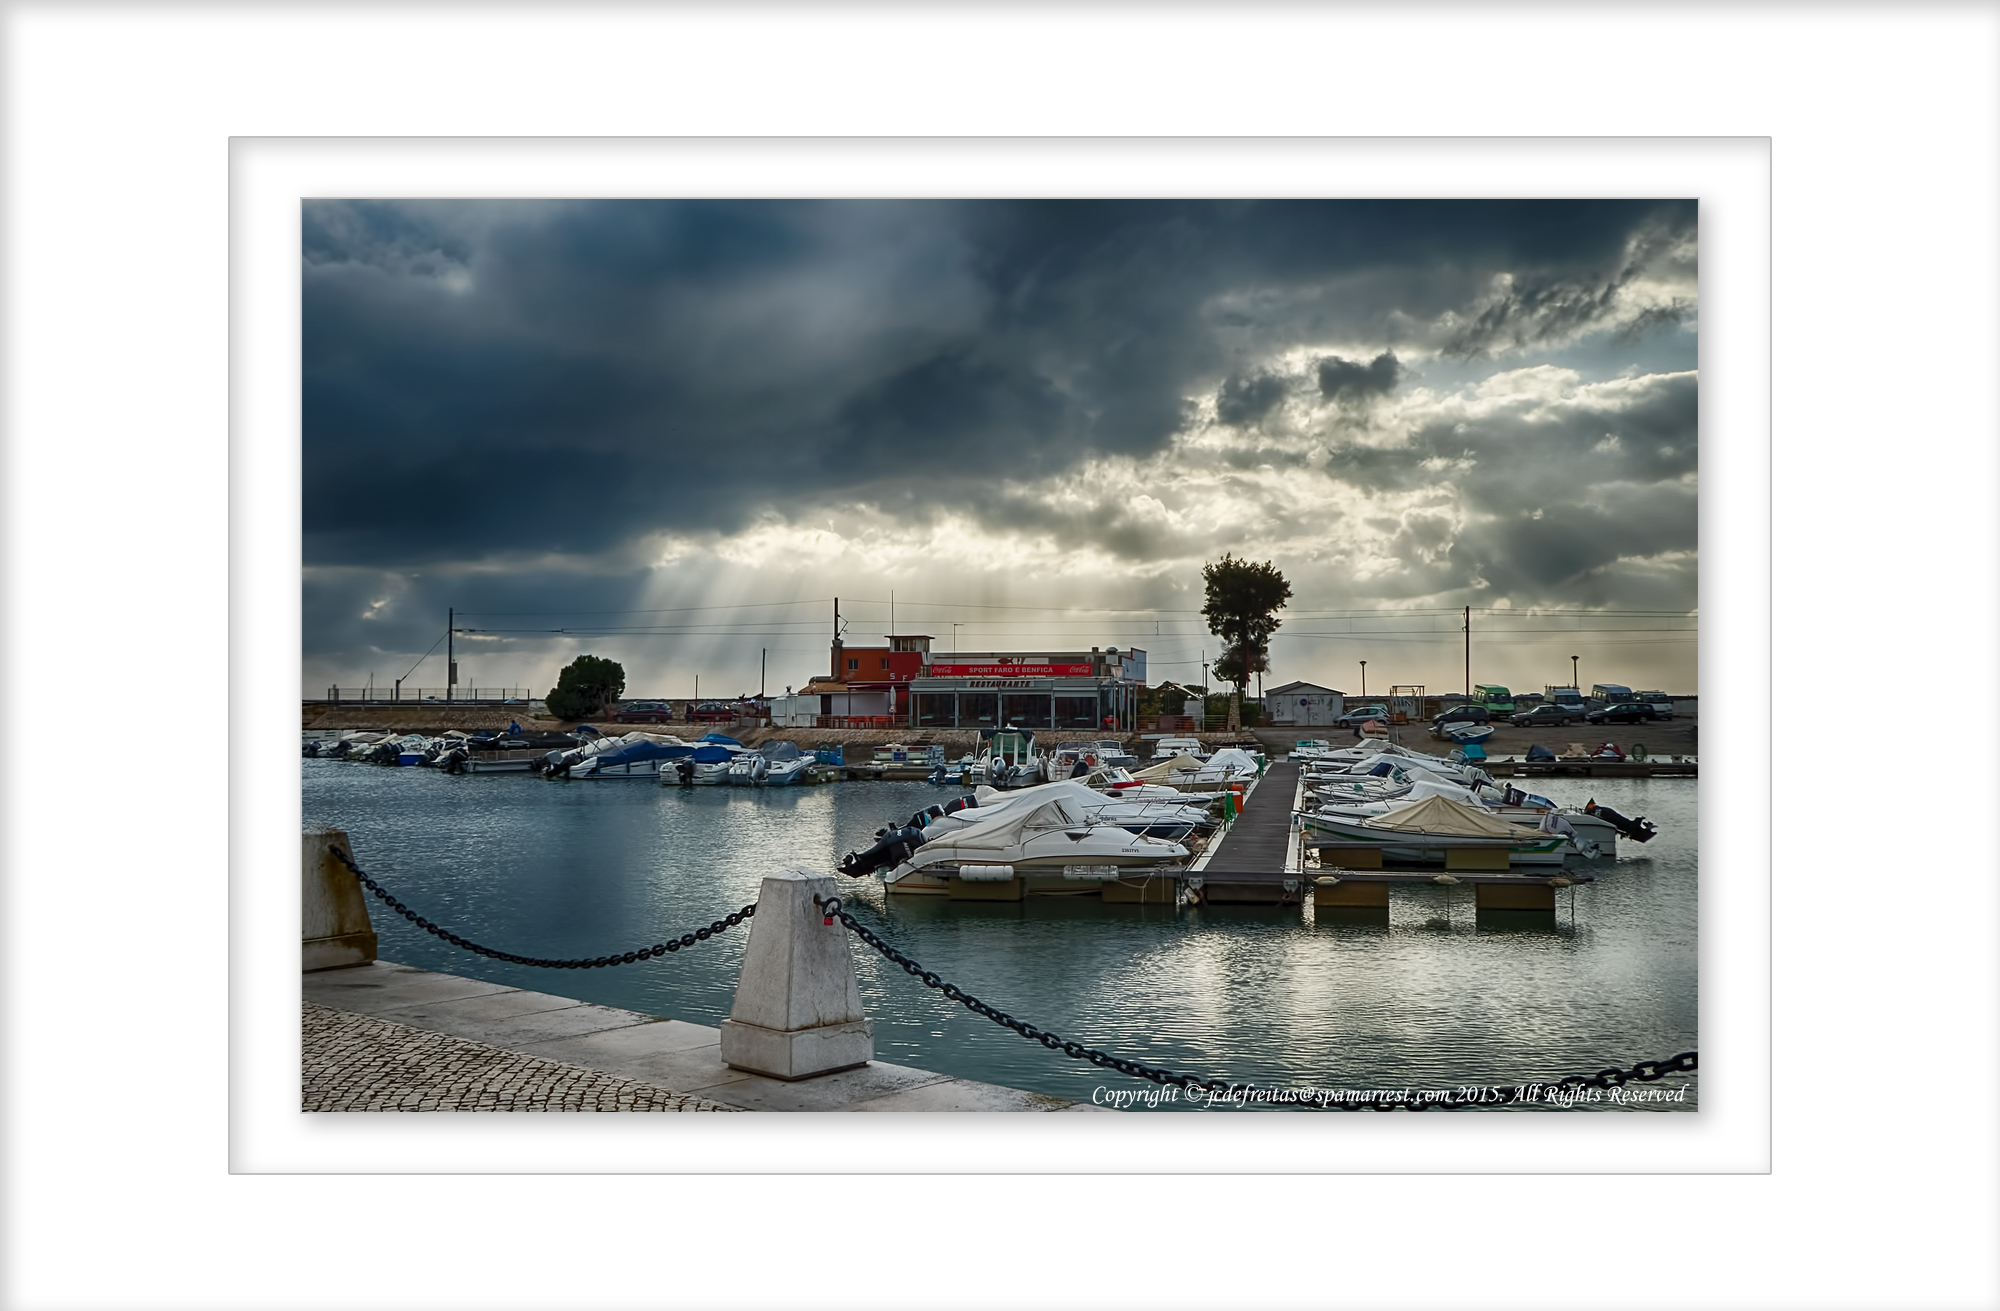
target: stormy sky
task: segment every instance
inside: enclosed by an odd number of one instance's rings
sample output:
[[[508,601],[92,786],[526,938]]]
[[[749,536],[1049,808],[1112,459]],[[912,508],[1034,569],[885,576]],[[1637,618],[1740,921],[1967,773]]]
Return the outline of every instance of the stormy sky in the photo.
[[[935,634],[938,649],[1035,651],[1135,644],[1151,652],[1151,679],[1196,678],[1218,647],[1200,619],[1202,564],[1227,552],[1276,563],[1294,586],[1266,683],[1304,678],[1351,692],[1407,682],[1450,691],[1465,682],[1459,607],[1473,607],[1473,679],[1525,687],[1581,679],[1696,692],[1697,524],[1697,212],[1693,201],[861,202],[319,200],[303,204],[304,691],[365,683],[440,687],[447,607],[459,611],[461,683],[545,689],[581,651],[622,660],[632,695],[754,692],[766,652],[772,692],[824,671],[836,595],[851,645],[897,630]]]

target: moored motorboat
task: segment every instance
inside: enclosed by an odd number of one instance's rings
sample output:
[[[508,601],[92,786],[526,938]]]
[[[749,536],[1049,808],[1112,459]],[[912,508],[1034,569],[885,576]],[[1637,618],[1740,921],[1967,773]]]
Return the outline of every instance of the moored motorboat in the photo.
[[[1009,789],[1033,786],[1045,781],[1044,759],[1036,749],[1033,731],[1011,728],[980,730],[984,784]]]
[[[1443,864],[1451,851],[1503,853],[1510,865],[1560,865],[1567,854],[1581,854],[1569,835],[1515,824],[1443,796],[1431,796],[1388,814],[1351,818],[1326,810],[1300,812],[1301,827],[1318,837],[1353,846],[1379,849],[1383,858],[1406,863]]]
[[[943,810],[927,828],[910,825],[880,831],[876,845],[842,859],[841,872],[853,877],[878,876],[892,892],[953,893],[955,883],[1028,883],[1021,891],[1092,893],[1127,869],[1158,869],[1189,856],[1182,844],[1133,833],[1113,823],[1092,823],[1071,795],[1038,795],[1028,803],[999,805],[979,814],[977,806]]]

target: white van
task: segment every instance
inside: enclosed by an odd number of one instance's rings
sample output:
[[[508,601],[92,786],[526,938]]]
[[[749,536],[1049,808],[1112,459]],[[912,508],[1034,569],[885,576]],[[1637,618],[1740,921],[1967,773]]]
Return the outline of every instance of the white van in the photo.
[[[1634,694],[1632,699],[1637,702],[1650,705],[1662,720],[1672,720],[1674,716],[1674,706],[1673,699],[1665,693],[1657,691],[1642,691]]]
[[[1612,704],[1631,702],[1636,699],[1631,689],[1623,684],[1594,684],[1589,693],[1589,704],[1594,709],[1599,709]]]

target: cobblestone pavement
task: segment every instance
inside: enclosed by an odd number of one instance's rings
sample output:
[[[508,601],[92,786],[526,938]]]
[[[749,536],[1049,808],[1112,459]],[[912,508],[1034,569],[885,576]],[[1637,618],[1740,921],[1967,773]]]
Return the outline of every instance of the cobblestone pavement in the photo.
[[[638,1111],[653,1112],[741,1110],[689,1094],[352,1013],[303,1002],[302,1111]]]

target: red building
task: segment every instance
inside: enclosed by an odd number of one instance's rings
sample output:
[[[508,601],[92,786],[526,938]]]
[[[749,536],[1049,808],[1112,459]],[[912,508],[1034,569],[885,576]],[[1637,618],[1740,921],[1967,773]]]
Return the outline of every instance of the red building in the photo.
[[[909,721],[910,681],[922,675],[928,663],[932,638],[928,635],[888,635],[886,647],[847,646],[836,638],[831,647],[830,682],[841,685],[850,696],[847,703],[853,710],[870,715],[887,715],[899,723]],[[822,714],[837,716],[846,714],[837,695],[826,695]]]

